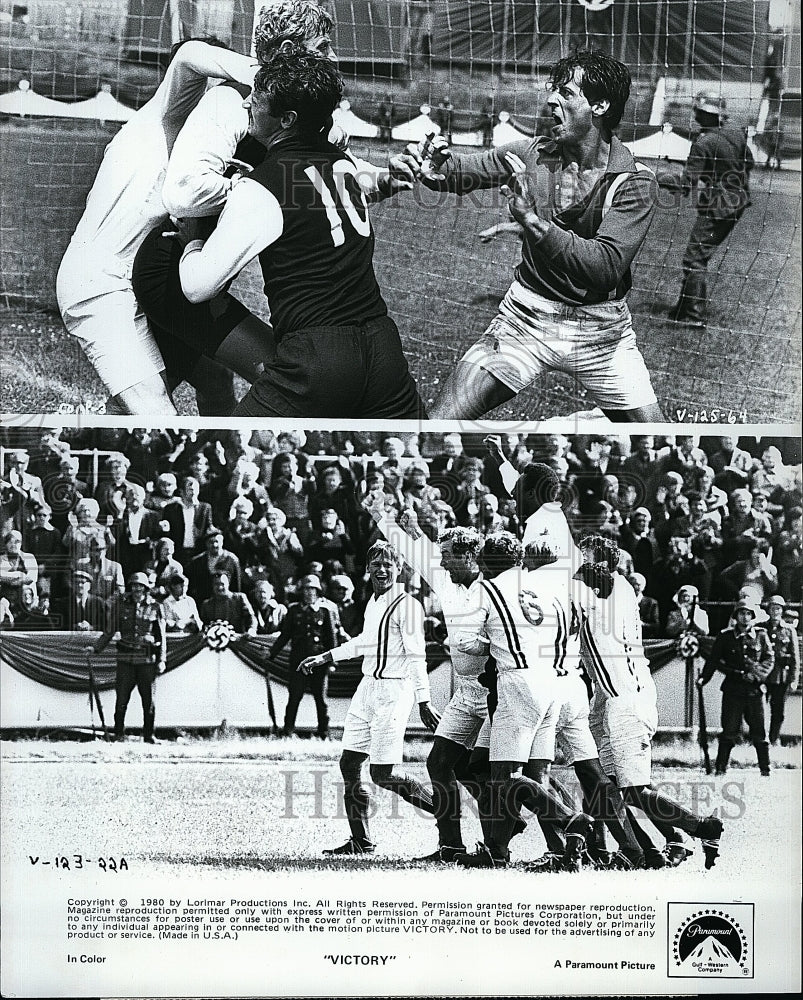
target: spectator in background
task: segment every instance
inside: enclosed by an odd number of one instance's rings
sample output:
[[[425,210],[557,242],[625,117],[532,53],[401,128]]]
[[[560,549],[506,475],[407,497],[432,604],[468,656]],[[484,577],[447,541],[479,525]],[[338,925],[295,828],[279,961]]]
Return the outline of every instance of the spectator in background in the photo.
[[[321,531],[322,525],[322,511],[329,509],[335,510],[350,538],[354,539],[358,531],[358,510],[354,490],[354,484],[348,472],[349,483],[344,481],[344,471],[339,465],[327,465],[320,474],[318,489],[311,495],[309,505],[309,514],[313,530]]]
[[[454,495],[454,500],[451,505],[459,525],[469,527],[477,528],[480,518],[480,505],[482,498],[491,491],[481,481],[483,466],[482,459],[469,457],[464,460],[459,476],[460,480]]]
[[[765,490],[755,487],[751,490],[752,504],[751,509],[758,522],[760,535],[769,539],[774,538],[777,532],[776,522],[774,520],[769,511],[769,498],[768,494]]]
[[[239,496],[233,501],[229,514],[229,522],[224,533],[224,546],[238,558],[242,567],[247,568],[260,565],[264,560],[264,546],[265,532],[251,519],[255,509],[252,502],[247,496]]]
[[[675,638],[686,632],[693,631],[700,635],[709,635],[709,621],[707,613],[699,606],[699,593],[696,587],[689,585],[683,585],[673,597],[673,602],[676,607],[669,612],[667,622],[665,635],[670,638]]]
[[[391,96],[386,93],[378,107],[377,114],[380,141],[384,143],[390,143],[395,114],[395,107]]]
[[[11,530],[3,537],[4,550],[0,558],[0,595],[8,600],[12,613],[16,616],[17,610],[21,605],[21,591],[24,584],[36,585],[38,578],[38,566],[36,558],[30,553],[22,551],[22,533],[16,530]]]
[[[222,531],[214,526],[207,531],[204,540],[205,550],[190,561],[187,572],[190,590],[197,602],[203,602],[212,597],[214,590],[214,574],[218,569],[227,571],[227,587],[236,593],[242,590],[242,579],[240,562],[234,554],[224,549]]]
[[[112,516],[116,521],[120,519],[125,508],[125,499],[128,489],[135,483],[127,478],[130,466],[130,462],[123,454],[115,453],[106,458],[106,474],[96,488],[94,498],[99,503],[99,514],[103,517]]]
[[[429,471],[426,462],[422,459],[418,459],[411,462],[404,472],[402,489],[405,505],[410,505],[415,512],[419,521],[430,523],[438,519],[434,507],[435,503],[441,499],[440,491],[436,488],[428,485]]]
[[[273,585],[267,580],[259,580],[254,584],[252,596],[254,611],[257,623],[256,634],[262,636],[274,636],[278,635],[281,624],[287,613],[287,608],[276,600]]]
[[[260,522],[271,505],[270,499],[267,491],[258,481],[260,474],[260,470],[257,464],[253,462],[238,460],[228,486],[228,497],[234,499],[240,498],[248,499],[252,506],[251,520],[255,523]]]
[[[273,507],[266,514],[265,564],[270,580],[279,596],[283,600],[288,582],[295,579],[299,567],[305,556],[304,549],[295,530],[287,527],[285,514],[281,508]]]
[[[128,578],[135,573],[144,570],[146,563],[152,558],[152,541],[163,534],[161,514],[144,508],[145,492],[141,486],[134,484],[128,487],[125,496],[125,508],[119,522],[115,525],[116,541],[115,554],[123,569],[124,576]]]
[[[623,459],[621,466],[622,473],[639,483],[642,489],[642,498],[644,485],[649,482],[654,474],[657,458],[657,454],[653,435],[632,435],[631,440],[631,450],[629,455]]]
[[[62,543],[62,536],[50,523],[50,507],[40,506],[35,509],[33,525],[29,531],[27,544],[30,554],[36,559],[38,567],[38,577],[37,584],[39,593],[44,597],[59,599],[63,594],[63,587],[66,557]]]
[[[74,512],[80,500],[89,495],[89,489],[86,483],[78,480],[79,458],[65,454],[59,464],[59,472],[57,476],[48,480],[45,485],[46,502],[50,505],[53,515],[54,527],[62,534],[66,531],[69,514]]]
[[[696,487],[696,477],[695,472],[708,464],[707,457],[704,451],[699,448],[699,437],[691,435],[677,435],[674,444],[665,455],[658,460],[656,472],[659,476],[673,471],[682,477],[683,489],[692,489]]]
[[[210,503],[199,500],[200,486],[198,480],[191,476],[187,476],[182,483],[178,503],[169,507],[164,514],[170,525],[170,536],[174,542],[178,559],[185,567],[191,558],[198,553],[207,533],[213,525],[212,509]]]
[[[702,494],[695,490],[690,490],[685,494],[688,506],[688,523],[689,533],[693,537],[708,529],[714,532],[717,538],[721,538],[720,533],[721,517],[718,511],[709,512]]]
[[[722,554],[722,564],[726,566],[740,560],[744,560],[752,549],[755,541],[761,537],[769,539],[772,533],[765,520],[755,513],[752,508],[752,495],[748,489],[738,489],[732,493],[729,499],[729,514],[723,519],[722,530],[723,547]]]
[[[453,432],[444,435],[441,452],[435,455],[429,463],[430,472],[433,477],[437,475],[450,474],[457,478],[468,457],[464,454],[462,437],[459,433]]]
[[[320,739],[328,738],[329,718],[326,696],[329,665],[316,667],[307,675],[297,669],[302,661],[311,656],[318,656],[338,646],[341,641],[341,626],[337,612],[332,604],[322,600],[323,589],[318,576],[307,575],[300,582],[300,600],[290,605],[271,652],[273,659],[289,643],[290,650],[288,684],[289,696],[282,735],[289,736],[294,733],[298,708],[305,692],[309,689],[315,700],[318,725],[317,734]]]
[[[770,711],[769,740],[771,745],[777,744],[785,717],[785,704],[788,691],[796,689],[800,671],[800,657],[798,637],[793,627],[782,620],[786,602],[782,596],[775,595],[764,604],[770,618],[765,627],[774,651],[774,661],[773,670],[766,679],[767,699]]]
[[[91,593],[105,603],[115,595],[124,592],[124,574],[120,563],[107,558],[107,546],[104,537],[93,537],[90,541],[88,557],[77,560],[76,569],[88,574],[91,580]]]
[[[640,620],[642,624],[642,634],[645,639],[658,637],[659,631],[659,609],[657,601],[645,594],[646,579],[642,573],[634,572],[627,576],[628,581],[635,592],[639,610]]]
[[[168,594],[162,604],[167,632],[197,633],[203,630],[203,624],[200,618],[195,600],[187,592],[188,578],[181,573],[176,573],[167,583]]]
[[[655,564],[651,577],[648,577],[650,594],[658,601],[662,629],[665,629],[669,613],[674,607],[673,596],[685,585],[689,584],[697,588],[701,600],[707,600],[711,583],[710,574],[702,560],[692,554],[688,539],[677,537],[669,538],[667,556]]]
[[[778,573],[778,592],[787,601],[799,601],[803,588],[803,573],[801,569],[803,565],[803,508],[794,505],[785,512],[784,526],[779,534],[775,548],[774,560]]]
[[[653,524],[657,533],[660,525],[671,518],[675,512],[678,498],[682,495],[683,485],[683,478],[680,473],[671,470],[657,477],[658,484],[653,497],[649,500],[649,508]]]
[[[230,591],[230,571],[219,565],[212,570],[212,595],[201,604],[200,617],[205,626],[217,621],[224,621],[229,623],[237,634],[257,635],[257,620],[249,601],[243,593]]]
[[[176,496],[177,480],[173,473],[166,472],[158,475],[151,493],[147,494],[144,503],[146,509],[158,512],[162,517],[167,516],[166,508],[170,505],[174,505],[178,503]]]
[[[92,579],[90,574],[81,570],[75,570],[72,575],[72,594],[62,611],[62,627],[72,631],[103,631],[106,623],[106,606],[105,602],[91,593]]]
[[[155,541],[153,548],[153,558],[146,563],[144,569],[151,581],[151,593],[155,600],[163,600],[169,592],[169,583],[174,577],[183,573],[183,567],[174,557],[175,547],[171,538],[163,537]]]
[[[653,567],[660,558],[658,543],[651,527],[651,516],[649,510],[645,507],[641,507],[634,510],[627,522],[620,531],[620,545],[632,556],[635,572],[642,574],[647,580],[651,578]]]
[[[336,560],[344,566],[347,572],[353,572],[355,548],[351,539],[336,511],[331,508],[322,508],[319,513],[320,528],[312,532],[305,547],[305,554],[308,559],[319,561],[324,564],[332,560]]]
[[[350,638],[361,633],[363,625],[363,616],[361,608],[356,603],[354,599],[354,584],[349,576],[344,574],[334,574],[330,579],[328,589],[329,597],[337,609],[341,625]]]
[[[780,451],[777,447],[771,446],[762,453],[760,467],[754,471],[750,485],[754,488],[761,489],[767,492],[771,504],[782,505],[783,494],[792,491],[795,487],[795,474],[793,469],[784,465]]]
[[[58,624],[50,614],[43,613],[39,604],[36,586],[32,584],[23,584],[20,594],[20,607],[10,623],[14,629],[20,631],[49,631],[54,629]],[[5,602],[5,598],[1,599]]]
[[[778,572],[769,559],[769,544],[765,538],[754,539],[748,558],[739,560],[720,572],[718,581],[721,597],[731,598],[740,591],[746,594],[751,603],[760,607],[776,592],[778,585]]]
[[[309,509],[309,500],[315,489],[313,480],[299,475],[299,466],[296,456],[289,452],[281,452],[273,459],[268,490],[269,497],[274,507],[282,511],[288,529],[294,529],[301,539],[306,539],[310,530]]]
[[[13,614],[8,601],[5,597],[0,597],[0,629],[6,629],[13,628],[15,623]]]
[[[739,488],[746,486],[753,469],[753,459],[749,453],[738,447],[736,436],[721,436],[719,439],[720,449],[712,454],[708,463],[715,473],[714,484],[728,494]]]
[[[780,114],[774,113],[767,116],[763,132],[756,137],[762,150],[766,153],[767,157],[764,168],[770,170],[781,170],[782,154],[785,134],[781,124]]]

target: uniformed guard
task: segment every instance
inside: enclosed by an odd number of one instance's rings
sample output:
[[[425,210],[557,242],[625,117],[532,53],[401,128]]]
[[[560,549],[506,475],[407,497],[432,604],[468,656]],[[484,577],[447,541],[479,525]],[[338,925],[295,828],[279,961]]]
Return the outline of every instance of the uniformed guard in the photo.
[[[765,627],[774,648],[774,666],[766,681],[767,696],[770,712],[769,739],[771,745],[775,745],[779,738],[784,718],[785,703],[788,691],[795,688],[798,680],[800,667],[800,655],[797,634],[793,626],[782,620],[786,603],[785,599],[779,595],[771,596],[765,606],[770,619]]]
[[[281,626],[278,637],[272,648],[271,655],[275,658],[280,649],[290,642],[290,672],[288,678],[289,698],[286,710],[283,735],[293,735],[298,708],[305,692],[309,690],[315,699],[318,721],[317,736],[324,740],[328,737],[329,718],[326,700],[326,688],[330,665],[317,667],[308,675],[297,671],[298,664],[309,657],[319,655],[339,645],[344,637],[336,607],[322,598],[323,589],[319,577],[309,574],[300,581],[301,602],[291,604]]]
[[[754,744],[761,773],[768,777],[770,773],[769,743],[767,739],[764,708],[765,682],[773,669],[774,659],[773,645],[765,629],[756,626],[757,610],[748,600],[739,600],[734,609],[735,624],[725,629],[717,636],[706,664],[697,682],[698,686],[704,686],[718,669],[725,675],[722,685],[721,732],[715,770],[718,775],[724,774],[727,768],[731,750],[739,738],[743,718],[748,725],[750,740]]]
[[[115,724],[114,739],[119,742],[125,739],[124,719],[131,693],[137,687],[142,701],[144,742],[152,744],[157,742],[154,737],[155,704],[154,697],[155,676],[164,672],[166,664],[166,631],[163,609],[150,595],[149,579],[144,572],[134,572],[129,579],[127,592],[114,598],[110,606],[106,629],[90,649],[95,655],[103,651],[118,630],[120,635],[117,645]]]

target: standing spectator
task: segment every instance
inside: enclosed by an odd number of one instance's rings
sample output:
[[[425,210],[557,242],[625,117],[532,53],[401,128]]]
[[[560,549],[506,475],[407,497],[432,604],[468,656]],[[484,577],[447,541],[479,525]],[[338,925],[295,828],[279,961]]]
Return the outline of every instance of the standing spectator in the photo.
[[[773,670],[766,679],[767,699],[770,711],[769,741],[772,746],[777,744],[784,720],[787,692],[796,688],[800,670],[800,655],[798,637],[793,627],[782,620],[786,603],[784,599],[777,595],[770,598],[765,606],[769,616],[769,622],[765,625],[774,653],[774,663]]]
[[[440,134],[450,146],[452,142],[452,127],[453,123],[454,107],[449,97],[447,95],[440,101],[434,117],[436,123],[440,128]]]
[[[76,570],[72,575],[72,594],[63,609],[61,627],[71,631],[103,631],[106,623],[106,605],[101,599],[91,593],[92,579],[90,574],[82,570]]]
[[[379,138],[382,143],[390,143],[395,116],[395,108],[391,95],[386,93],[378,107],[377,112],[379,131]]]
[[[757,138],[761,148],[768,155],[764,167],[768,170],[780,170],[783,146],[785,139],[785,134],[781,124],[780,114],[774,113],[767,117],[763,131]]]
[[[22,533],[16,530],[11,530],[4,536],[4,551],[0,558],[0,595],[8,600],[12,613],[16,615],[16,611],[21,605],[21,590],[24,584],[36,585],[38,578],[38,565],[36,559],[32,554],[22,551]]]
[[[417,459],[410,463],[404,472],[402,493],[406,504],[410,506],[415,512],[419,523],[431,523],[436,520],[435,505],[440,499],[440,491],[428,484],[429,470],[424,459]]]
[[[100,510],[97,501],[91,498],[85,498],[79,501],[74,513],[69,516],[69,523],[63,537],[63,544],[68,553],[70,567],[74,567],[79,560],[89,557],[91,540],[95,538],[104,540],[109,545],[115,545],[115,537],[110,526],[111,516],[107,514],[104,525],[99,522]]]
[[[658,545],[655,535],[651,528],[651,516],[649,510],[645,507],[640,507],[633,511],[627,522],[620,531],[620,545],[632,556],[635,571],[643,575],[647,580],[651,578],[653,567],[660,557]]]
[[[483,140],[483,146],[488,150],[493,144],[493,134],[496,120],[493,94],[489,94],[485,99],[482,109],[481,129]]]
[[[317,734],[320,739],[328,738],[329,718],[326,696],[327,681],[330,670],[329,664],[315,666],[308,675],[298,670],[299,665],[308,657],[318,656],[338,646],[341,640],[341,625],[334,606],[322,600],[323,589],[317,576],[309,575],[300,580],[300,601],[291,605],[281,625],[279,635],[272,648],[271,654],[273,658],[289,643],[290,651],[288,683],[289,695],[282,734],[288,736],[294,734],[297,712],[305,691],[310,690],[315,700],[318,725]]]
[[[321,530],[321,519],[323,510],[330,509],[335,510],[350,537],[355,540],[358,530],[358,511],[353,480],[347,472],[349,482],[344,481],[344,470],[338,465],[327,465],[320,474],[318,490],[310,497],[309,514],[313,530]]]
[[[268,580],[258,580],[253,586],[253,607],[257,623],[256,634],[263,636],[277,636],[282,622],[287,613],[287,608],[276,600],[274,588]]]
[[[699,593],[697,588],[691,585],[683,585],[673,597],[673,602],[676,607],[669,612],[666,628],[666,637],[675,638],[686,632],[692,631],[700,635],[709,635],[709,621],[707,613],[699,606]]]
[[[726,772],[732,748],[739,738],[743,718],[747,723],[751,741],[754,745],[762,775],[770,776],[769,746],[766,733],[764,705],[765,681],[773,667],[774,656],[772,644],[766,631],[755,626],[756,608],[746,600],[740,600],[735,607],[735,624],[724,629],[716,638],[710,654],[697,682],[698,686],[704,686],[717,670],[725,675],[722,687],[721,733],[716,763],[716,774],[721,775]]]
[[[255,509],[252,502],[247,496],[239,496],[233,501],[229,514],[229,522],[224,533],[224,547],[236,555],[244,569],[257,566],[262,562],[262,550],[264,546],[264,531],[251,519]]]
[[[658,637],[659,631],[659,609],[657,601],[644,593],[646,582],[644,575],[638,572],[633,572],[626,577],[635,593],[638,604],[640,620],[642,624],[642,634],[645,639]]]
[[[198,480],[191,476],[187,476],[182,483],[179,502],[165,511],[165,516],[171,526],[170,535],[176,546],[177,558],[185,567],[193,556],[198,554],[207,533],[213,525],[212,509],[210,503],[199,500],[200,486]]]
[[[354,555],[355,549],[352,540],[335,510],[331,508],[322,508],[319,514],[320,529],[312,531],[305,549],[305,554],[308,560],[314,560],[325,564],[330,561],[335,560],[341,563],[345,568],[347,572],[353,572],[354,566]]]
[[[354,600],[354,584],[350,577],[344,574],[334,574],[329,581],[329,595],[332,601],[336,605],[341,625],[350,638],[362,632],[363,622],[363,616],[361,608]]]
[[[43,613],[38,602],[35,584],[23,584],[20,595],[20,607],[12,623],[14,629],[20,631],[47,631],[55,629],[57,624],[50,614]]]
[[[314,490],[314,482],[299,474],[299,466],[296,456],[289,452],[281,452],[273,459],[268,490],[269,497],[275,507],[283,512],[288,529],[294,529],[301,539],[306,539],[310,530],[309,509],[309,499]]]
[[[34,523],[28,534],[28,549],[38,563],[38,591],[42,596],[57,599],[62,597],[66,556],[62,543],[62,536],[50,523],[50,507],[40,506],[35,509]]]
[[[107,546],[104,538],[97,536],[90,539],[89,555],[76,563],[76,569],[88,574],[91,581],[90,592],[105,603],[112,597],[124,592],[124,576],[121,563],[107,558]]]
[[[753,604],[761,607],[777,589],[778,573],[769,558],[769,543],[762,538],[754,541],[747,559],[740,560],[723,570],[719,577],[720,596],[726,599],[731,598],[738,592],[743,592]]]
[[[54,527],[62,534],[66,531],[69,514],[74,512],[80,500],[89,495],[89,489],[86,483],[78,480],[79,460],[76,456],[65,455],[60,462],[58,475],[46,481],[45,488],[46,501],[50,506],[53,513],[53,519]]]
[[[97,655],[104,650],[118,630],[121,635],[117,643],[116,668],[116,700],[114,716],[114,739],[119,742],[125,740],[125,716],[132,691],[137,687],[142,702],[144,742],[152,744],[157,742],[154,736],[155,714],[154,683],[156,675],[164,672],[166,665],[166,629],[162,607],[149,596],[148,576],[138,571],[129,578],[127,592],[114,598],[110,606],[106,630],[87,651]]]
[[[764,520],[752,510],[753,497],[748,489],[737,489],[729,497],[729,514],[723,519],[722,528],[723,549],[722,554],[722,564],[727,566],[737,561],[747,558],[757,538],[771,538],[771,529]]]
[[[230,591],[230,575],[228,569],[218,566],[212,572],[212,596],[202,603],[200,611],[201,619],[205,626],[215,621],[224,621],[229,623],[237,634],[256,635],[257,621],[250,603],[244,594]]]
[[[252,506],[251,520],[255,523],[260,522],[271,505],[267,490],[259,483],[260,469],[256,463],[239,459],[236,464],[228,488],[228,497],[233,500],[240,498],[248,499]]]
[[[157,476],[152,492],[146,496],[144,505],[146,509],[158,512],[163,516],[167,516],[166,510],[170,505],[174,505],[178,502],[176,497],[177,479],[173,473],[165,472]]]
[[[46,503],[41,480],[28,472],[29,456],[23,449],[7,454],[8,468],[3,482],[1,498],[0,529],[6,533],[11,527],[23,533],[33,521],[35,508]]]
[[[683,281],[678,302],[670,312],[670,319],[693,326],[704,327],[707,320],[707,300],[706,273],[708,262],[716,249],[729,235],[745,210],[751,204],[749,178],[754,162],[747,140],[746,129],[726,128],[725,100],[716,94],[700,93],[694,101],[694,115],[702,131],[692,145],[683,174],[682,185],[684,194],[691,194],[698,213],[683,260]]]
[[[153,548],[153,557],[146,562],[144,569],[151,582],[151,595],[157,600],[163,600],[169,592],[169,584],[173,577],[182,574],[184,568],[174,557],[175,548],[172,539],[168,537],[163,537],[155,541]]]
[[[287,528],[285,514],[279,507],[273,507],[266,515],[267,528],[265,541],[266,557],[265,565],[270,579],[277,593],[283,600],[289,582],[294,579],[305,556],[303,547],[295,530]]]
[[[778,592],[787,601],[798,601],[803,590],[803,510],[799,505],[788,509],[785,514],[784,526],[779,534],[775,548],[774,558],[778,573]]]
[[[236,592],[242,591],[240,562],[234,554],[224,549],[222,531],[214,526],[205,535],[205,551],[196,556],[190,561],[187,573],[190,583],[190,591],[198,602],[204,602],[213,595],[213,574],[218,569],[226,570],[230,589]]]
[[[134,573],[144,570],[146,563],[152,558],[152,541],[162,535],[160,514],[144,508],[145,490],[136,483],[128,487],[125,496],[125,508],[121,518],[116,527],[117,540],[115,554],[123,569],[124,576],[128,578]]]
[[[729,494],[738,488],[746,486],[750,475],[753,469],[753,459],[749,453],[738,447],[736,436],[720,436],[719,441],[720,445],[719,450],[711,455],[709,463],[715,474],[714,484]]]
[[[168,632],[198,633],[204,629],[200,618],[195,600],[187,592],[188,578],[181,573],[176,573],[168,583],[168,595],[162,604],[165,617],[166,628]]]
[[[460,472],[460,481],[455,492],[454,499],[451,505],[459,525],[476,528],[479,524],[481,499],[491,491],[481,481],[483,466],[482,459],[470,457],[465,459]]]
[[[710,587],[710,574],[704,562],[692,554],[688,539],[673,536],[669,541],[667,556],[655,564],[648,585],[650,593],[658,601],[662,628],[666,627],[668,616],[673,607],[673,597],[682,586],[688,584],[697,587],[701,600],[707,600]]]
[[[761,466],[753,474],[750,486],[767,491],[771,504],[782,506],[783,496],[795,489],[795,476],[792,468],[785,466],[779,449],[773,445],[764,450],[761,457]]]
[[[115,520],[119,520],[125,508],[125,499],[128,488],[135,483],[127,478],[130,465],[129,460],[123,455],[119,453],[113,453],[106,461],[107,475],[101,480],[96,489],[94,499],[98,502],[100,515],[104,517],[111,515]]]
[[[648,482],[654,474],[657,458],[657,454],[653,435],[632,435],[631,440],[631,450],[629,455],[622,460],[620,475],[624,481],[625,475],[636,483],[640,493],[640,499],[643,499],[644,484]]]

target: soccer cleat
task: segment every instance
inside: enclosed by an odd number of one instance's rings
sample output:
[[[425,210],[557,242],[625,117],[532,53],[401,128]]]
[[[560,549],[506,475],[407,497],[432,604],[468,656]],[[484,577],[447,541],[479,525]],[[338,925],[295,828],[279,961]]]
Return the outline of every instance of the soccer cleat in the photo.
[[[693,851],[685,846],[683,843],[675,842],[667,844],[664,854],[669,867],[676,867],[683,863],[692,855]]]
[[[460,867],[469,868],[503,868],[508,866],[508,858],[502,858],[494,856],[488,847],[483,842],[478,842],[476,851],[473,853],[462,853],[457,856],[455,860]]]
[[[375,845],[370,842],[360,843],[352,837],[344,844],[339,847],[328,849],[324,849],[322,853],[329,856],[368,855],[373,854],[375,850]]]
[[[711,816],[699,821],[696,835],[701,839],[704,853],[706,870],[713,868],[719,855],[719,846],[724,827],[722,821],[715,816]]]
[[[592,867],[596,869],[607,869],[611,861],[611,852],[595,848],[591,849],[587,848],[583,853],[583,862],[585,866]]]
[[[645,867],[643,854],[639,854],[629,857],[622,851],[618,851],[612,855],[607,866],[607,870],[628,871],[642,869]]]
[[[535,874],[557,872],[563,870],[563,857],[558,854],[548,852],[541,857],[522,866],[522,870]]]
[[[583,813],[577,813],[570,819],[565,829],[566,845],[563,857],[563,870],[574,872],[581,872],[583,865],[583,856],[585,852],[586,840],[593,828],[593,818]]]
[[[453,864],[457,859],[458,855],[466,854],[466,848],[462,846],[441,845],[435,851],[428,855],[411,859],[416,862],[440,864]]]
[[[666,858],[663,852],[654,847],[644,851],[644,868],[650,870],[658,870],[667,867],[668,863]]]

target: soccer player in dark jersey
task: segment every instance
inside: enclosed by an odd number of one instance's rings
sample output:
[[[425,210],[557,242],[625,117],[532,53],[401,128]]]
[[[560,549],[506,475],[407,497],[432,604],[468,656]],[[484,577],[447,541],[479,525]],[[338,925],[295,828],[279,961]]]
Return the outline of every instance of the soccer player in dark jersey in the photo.
[[[250,99],[251,135],[268,150],[261,164],[233,186],[215,230],[206,241],[194,240],[186,245],[179,267],[182,292],[193,303],[215,299],[250,259],[260,256],[276,346],[274,355],[264,357],[264,370],[237,409],[236,415],[418,418],[425,413],[402,351],[398,330],[389,316],[372,268],[374,239],[355,160],[327,140],[329,120],[342,95],[342,79],[330,61],[297,47],[276,53],[258,74]],[[202,344],[204,350],[215,355],[226,342]]]

